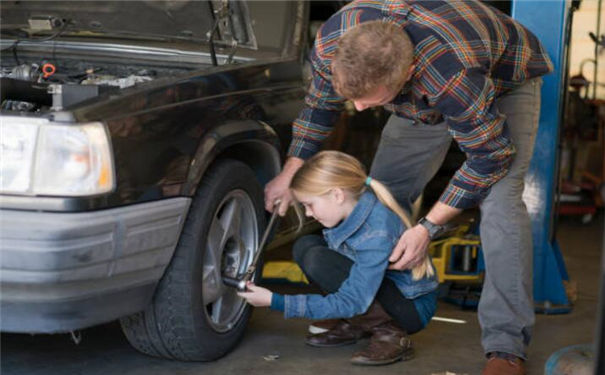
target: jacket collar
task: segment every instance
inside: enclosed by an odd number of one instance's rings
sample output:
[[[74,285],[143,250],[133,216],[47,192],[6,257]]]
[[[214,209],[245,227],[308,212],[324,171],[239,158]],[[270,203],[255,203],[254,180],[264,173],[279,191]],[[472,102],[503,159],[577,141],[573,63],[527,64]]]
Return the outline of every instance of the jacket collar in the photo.
[[[382,7],[381,11],[386,17],[399,24],[402,24],[406,22],[411,9],[411,5],[406,2],[398,0],[387,0],[382,3]]]
[[[337,248],[358,230],[366,220],[375,205],[377,199],[373,192],[367,191],[362,194],[350,215],[337,226],[333,228],[326,229],[323,231],[324,235],[328,240],[328,242]]]

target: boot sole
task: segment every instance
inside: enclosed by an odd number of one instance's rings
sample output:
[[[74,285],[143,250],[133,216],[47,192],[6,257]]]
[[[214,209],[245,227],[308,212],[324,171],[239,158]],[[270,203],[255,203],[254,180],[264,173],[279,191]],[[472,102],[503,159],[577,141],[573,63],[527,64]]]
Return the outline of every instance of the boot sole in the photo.
[[[387,359],[383,360],[370,360],[362,358],[357,359],[353,358],[351,359],[351,363],[355,365],[366,366],[378,366],[390,364],[399,361],[407,361],[413,359],[415,354],[413,349],[409,349],[404,351],[401,355],[394,358]]]
[[[305,341],[306,344],[313,347],[323,348],[338,347],[350,345],[354,344],[358,341],[356,340],[350,340],[352,341],[347,341],[335,344],[318,344]]]

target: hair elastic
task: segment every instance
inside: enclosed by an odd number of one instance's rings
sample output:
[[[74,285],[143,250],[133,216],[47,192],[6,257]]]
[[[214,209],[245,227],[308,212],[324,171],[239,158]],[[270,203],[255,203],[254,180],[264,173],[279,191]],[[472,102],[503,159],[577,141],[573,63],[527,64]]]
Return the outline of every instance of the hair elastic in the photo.
[[[372,178],[368,176],[365,181],[365,185],[368,186],[370,186],[372,179]]]

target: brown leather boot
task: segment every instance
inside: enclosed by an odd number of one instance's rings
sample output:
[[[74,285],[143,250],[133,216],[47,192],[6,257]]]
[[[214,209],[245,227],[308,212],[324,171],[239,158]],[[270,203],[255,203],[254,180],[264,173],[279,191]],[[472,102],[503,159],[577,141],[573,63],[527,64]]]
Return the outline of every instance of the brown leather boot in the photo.
[[[372,334],[369,345],[364,349],[353,354],[351,362],[356,365],[386,365],[401,360],[408,360],[414,357],[414,351],[412,343],[406,333],[402,330],[392,321],[377,326],[372,329]]]
[[[309,333],[314,334],[323,333],[328,331],[334,328],[339,323],[340,319],[325,319],[327,320],[323,320],[313,321],[308,327],[308,329]]]
[[[306,336],[306,344],[317,347],[333,347],[346,345],[356,343],[360,338],[369,337],[372,333],[372,328],[386,322],[391,320],[390,316],[385,312],[377,301],[374,301],[365,314],[356,316],[349,319],[343,319],[337,322],[333,328],[325,332]]]
[[[306,344],[316,347],[337,347],[356,343],[361,338],[369,336],[369,334],[359,327],[351,324],[345,320],[340,320],[333,329],[322,333],[310,335],[306,337]]]
[[[369,334],[372,334],[372,329],[375,327],[387,322],[391,321],[392,319],[385,310],[384,310],[379,302],[375,300],[372,303],[365,314],[352,317],[352,318],[347,319],[352,325],[360,327],[361,329]]]

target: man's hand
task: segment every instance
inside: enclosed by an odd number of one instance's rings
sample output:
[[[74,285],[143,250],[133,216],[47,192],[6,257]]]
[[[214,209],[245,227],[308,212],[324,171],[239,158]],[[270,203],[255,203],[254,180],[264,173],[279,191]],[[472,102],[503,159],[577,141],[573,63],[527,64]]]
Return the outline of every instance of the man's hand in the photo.
[[[238,292],[237,295],[243,298],[250,304],[257,307],[271,306],[272,293],[270,290],[257,286],[250,282],[246,285],[248,292]]]
[[[273,212],[274,204],[278,199],[280,202],[278,212],[280,216],[284,216],[293,199],[289,187],[291,179],[291,176],[284,175],[283,172],[278,175],[265,186],[265,209],[270,212]]]
[[[398,270],[410,269],[424,261],[430,240],[428,230],[421,225],[417,225],[403,232],[389,259],[390,264],[388,268]]]
[[[302,159],[294,157],[290,157],[286,162],[282,171],[266,185],[264,190],[265,196],[265,209],[271,213],[273,210],[275,201],[281,200],[278,210],[279,216],[284,216],[293,199],[289,187],[293,176],[302,165],[304,162]]]
[[[394,249],[389,259],[391,263],[388,269],[394,269],[399,270],[410,269],[424,261],[430,241],[429,231],[423,225],[417,225],[404,232]],[[426,216],[431,222],[440,225],[444,225],[460,213],[463,210],[448,206],[438,201]]]

